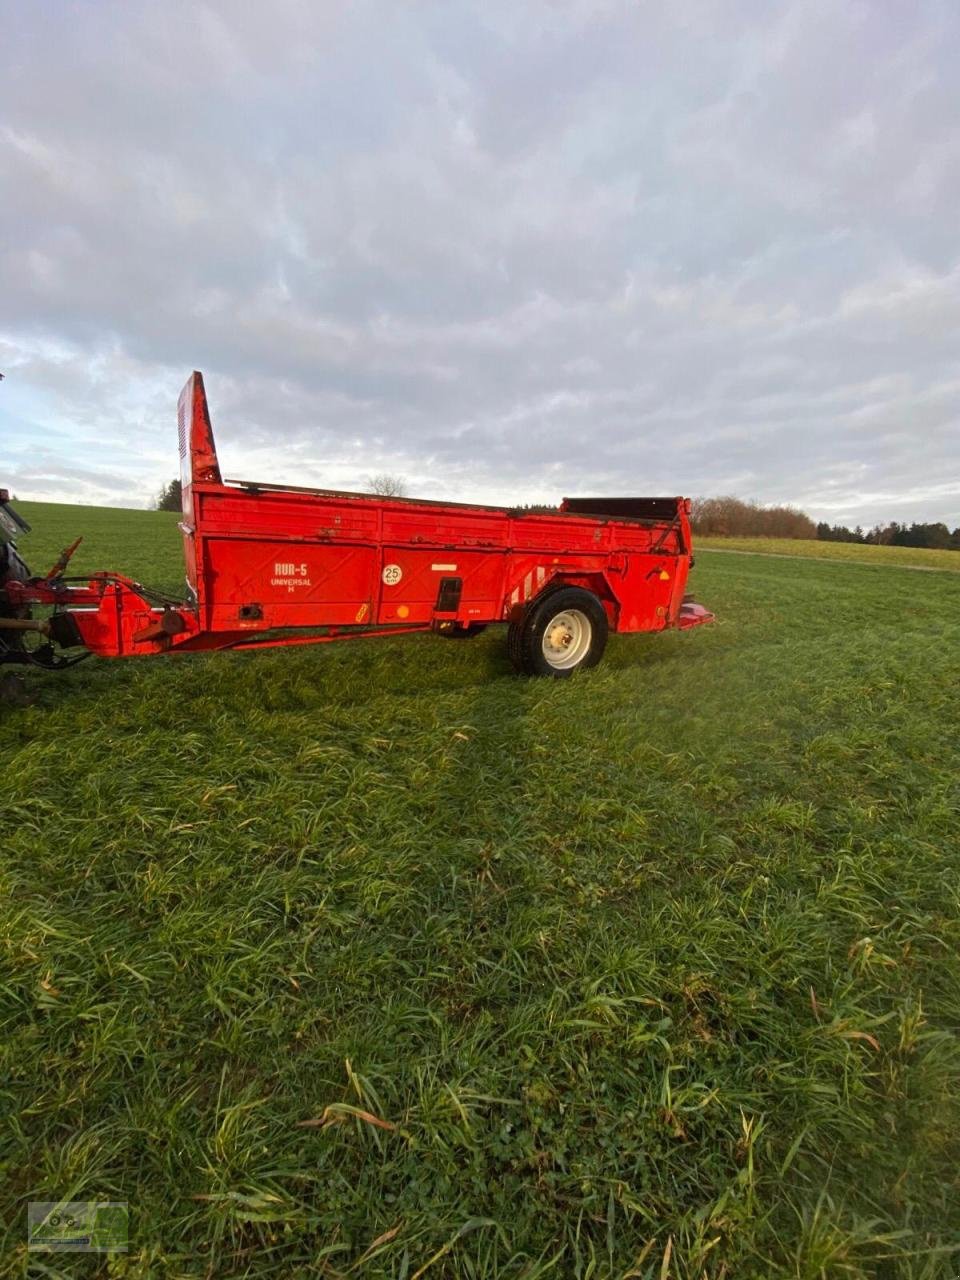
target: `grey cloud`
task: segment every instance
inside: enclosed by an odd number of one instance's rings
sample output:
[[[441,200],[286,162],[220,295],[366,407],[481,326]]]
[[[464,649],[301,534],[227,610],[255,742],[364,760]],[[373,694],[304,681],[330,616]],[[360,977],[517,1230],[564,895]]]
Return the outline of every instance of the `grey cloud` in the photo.
[[[0,348],[10,380],[43,399],[43,422],[63,449],[61,469],[104,471],[101,496],[114,502],[123,475],[130,501],[145,501],[173,469],[172,422],[176,390],[191,367],[205,369],[228,473],[357,486],[374,470],[400,471],[425,495],[518,501],[592,489],[721,492],[804,504],[813,514],[868,522],[890,516],[960,520],[958,445],[960,286],[954,224],[960,188],[959,15],[944,3],[889,10],[805,0],[692,4],[659,9],[625,3],[323,7],[290,1],[270,6],[103,4],[63,15],[7,5],[0,122]],[[36,425],[32,413],[5,430],[0,464],[19,463]],[[74,492],[52,460],[37,494]]]

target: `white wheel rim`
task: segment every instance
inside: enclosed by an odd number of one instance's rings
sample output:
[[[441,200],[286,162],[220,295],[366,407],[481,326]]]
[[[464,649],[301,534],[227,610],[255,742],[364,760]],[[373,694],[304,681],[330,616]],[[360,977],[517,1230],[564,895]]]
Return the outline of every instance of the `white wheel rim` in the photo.
[[[554,615],[548,622],[544,630],[542,640],[542,652],[545,659],[552,668],[559,670],[569,669],[578,665],[588,653],[592,637],[592,625],[589,618],[580,610],[570,609]]]

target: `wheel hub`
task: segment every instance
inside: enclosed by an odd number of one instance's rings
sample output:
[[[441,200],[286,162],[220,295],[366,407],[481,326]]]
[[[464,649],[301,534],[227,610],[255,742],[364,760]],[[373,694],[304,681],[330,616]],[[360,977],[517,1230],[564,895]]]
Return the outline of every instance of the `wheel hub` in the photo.
[[[568,646],[571,642],[573,638],[573,632],[567,627],[562,624],[556,624],[550,630],[548,640],[550,647],[559,649]]]
[[[568,669],[578,665],[589,650],[592,637],[592,627],[588,616],[579,610],[569,609],[558,614],[550,620],[544,630],[542,640],[542,652],[547,662],[555,669]]]

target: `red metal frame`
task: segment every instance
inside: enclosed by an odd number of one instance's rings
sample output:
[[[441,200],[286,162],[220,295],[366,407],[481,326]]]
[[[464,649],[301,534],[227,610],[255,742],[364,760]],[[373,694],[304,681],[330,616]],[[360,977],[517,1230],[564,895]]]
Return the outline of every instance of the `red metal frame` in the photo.
[[[683,601],[692,557],[687,499],[566,500],[557,513],[519,512],[500,507],[431,502],[222,480],[201,374],[192,374],[179,398],[178,417],[183,505],[182,530],[190,601],[164,601],[138,584],[115,574],[98,574],[79,587],[55,572],[52,577],[5,583],[8,606],[54,605],[57,613],[53,634],[63,643],[78,643],[104,657],[130,656],[178,650],[269,647],[519,620],[532,600],[556,585],[576,585],[592,591],[603,603],[612,631],[631,632],[694,626],[713,617],[701,607]]]

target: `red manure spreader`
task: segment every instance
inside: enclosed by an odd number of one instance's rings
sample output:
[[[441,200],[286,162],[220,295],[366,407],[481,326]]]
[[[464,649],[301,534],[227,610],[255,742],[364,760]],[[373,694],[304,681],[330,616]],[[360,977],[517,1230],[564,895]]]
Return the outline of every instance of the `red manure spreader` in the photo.
[[[683,595],[692,560],[688,500],[681,498],[568,498],[552,513],[222,480],[201,373],[193,373],[181,394],[178,407],[187,598],[176,601],[116,573],[98,572],[87,580],[69,577],[66,568],[79,538],[44,577],[32,575],[17,551],[17,537],[29,528],[0,489],[0,663],[61,669],[89,655],[120,657],[219,649],[251,649],[430,630],[452,639],[471,637],[492,623],[507,623],[509,655],[518,672],[562,678],[601,660],[609,630],[624,633],[689,628],[712,620],[713,614]]]

